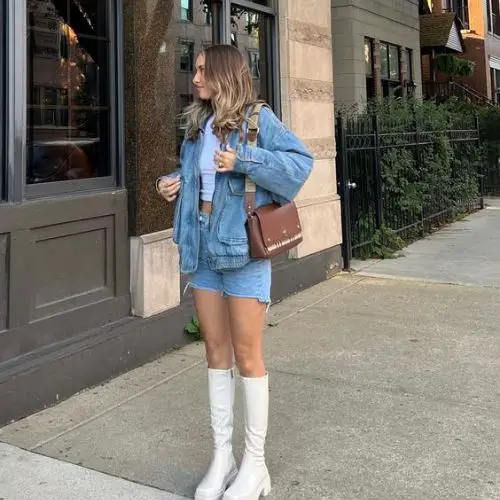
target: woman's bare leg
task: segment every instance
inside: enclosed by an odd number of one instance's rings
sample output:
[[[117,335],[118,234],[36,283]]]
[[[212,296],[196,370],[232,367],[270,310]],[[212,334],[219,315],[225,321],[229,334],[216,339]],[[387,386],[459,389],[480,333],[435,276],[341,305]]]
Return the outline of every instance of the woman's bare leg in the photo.
[[[229,313],[229,320],[232,342],[237,366],[240,373],[243,377],[251,378],[264,376],[266,372],[263,357],[263,333],[265,324],[266,308],[266,304],[260,302],[255,299],[246,298],[228,297]]]
[[[237,366],[242,376],[245,405],[245,451],[242,463],[236,480],[224,495],[223,500],[238,500],[244,498],[258,498],[262,495],[267,496],[271,489],[271,482],[265,460],[264,449],[268,423],[269,389],[268,378],[263,359],[263,334],[265,321],[266,305],[254,299],[230,297],[228,301],[229,307],[230,327]]]
[[[233,353],[229,326],[227,301],[219,293],[195,289],[194,294],[196,311],[200,324],[205,346],[208,365],[208,384],[213,444],[213,456],[207,472],[196,489],[195,500],[207,500],[220,499],[228,486],[236,478],[237,468],[232,449],[233,417],[233,410],[235,386],[234,374],[232,369],[233,363]]]
[[[194,296],[196,313],[200,324],[206,351],[206,358],[208,363],[208,367],[212,369],[230,369],[233,365],[233,349],[231,339],[227,301],[220,293],[209,291],[195,289],[193,292]]]

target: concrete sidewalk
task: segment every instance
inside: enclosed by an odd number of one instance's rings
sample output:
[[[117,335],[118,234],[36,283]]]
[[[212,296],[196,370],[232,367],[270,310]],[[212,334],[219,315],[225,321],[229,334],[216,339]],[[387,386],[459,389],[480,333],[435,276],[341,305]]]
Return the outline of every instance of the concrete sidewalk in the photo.
[[[319,499],[358,500],[429,499],[443,500],[500,499],[500,289],[479,284],[460,286],[399,279],[385,279],[343,274],[272,307],[265,339],[271,386],[271,410],[267,457],[273,481],[272,500]],[[0,429],[0,440],[10,445],[0,449],[0,497],[6,500],[95,499],[125,498],[191,498],[209,460],[211,444],[206,392],[206,372],[202,345],[198,342],[22,421]],[[236,404],[235,452],[241,458],[243,437],[242,402],[240,390]],[[26,465],[15,472],[19,460]]]
[[[184,500],[182,497],[131,482],[88,469],[69,463],[25,451],[9,445],[0,443],[0,493],[5,500],[23,500],[32,499],[43,500],[66,499],[70,496],[79,499],[133,500]]]
[[[466,285],[500,287],[500,198],[496,199],[486,199],[486,209],[448,226],[437,232],[411,245],[403,251],[403,258],[374,261],[358,261],[353,263],[353,268],[359,270],[363,276],[412,278],[432,282]]]

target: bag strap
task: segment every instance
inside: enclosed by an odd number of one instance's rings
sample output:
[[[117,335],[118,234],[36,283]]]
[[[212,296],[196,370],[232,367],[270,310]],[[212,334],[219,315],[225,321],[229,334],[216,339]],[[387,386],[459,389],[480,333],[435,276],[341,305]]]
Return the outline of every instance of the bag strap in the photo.
[[[247,119],[248,124],[247,131],[247,145],[255,147],[256,146],[259,132],[259,120],[261,109],[267,105],[263,102],[259,102],[254,105],[248,118]],[[256,185],[247,175],[245,178],[245,205],[248,215],[250,215],[254,212],[256,205]]]

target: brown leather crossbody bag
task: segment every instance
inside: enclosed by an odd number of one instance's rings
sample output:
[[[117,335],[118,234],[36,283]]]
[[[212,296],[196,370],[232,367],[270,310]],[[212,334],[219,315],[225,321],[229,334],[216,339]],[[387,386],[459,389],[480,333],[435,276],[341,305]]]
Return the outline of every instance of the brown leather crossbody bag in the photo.
[[[283,253],[297,246],[303,239],[302,230],[297,207],[293,201],[283,205],[272,203],[256,208],[256,186],[247,175],[245,181],[245,196],[244,200],[248,218],[246,224],[250,254],[250,258],[271,258]],[[264,103],[258,102],[253,108],[248,118],[247,141],[248,146],[256,146],[259,130],[259,116]]]

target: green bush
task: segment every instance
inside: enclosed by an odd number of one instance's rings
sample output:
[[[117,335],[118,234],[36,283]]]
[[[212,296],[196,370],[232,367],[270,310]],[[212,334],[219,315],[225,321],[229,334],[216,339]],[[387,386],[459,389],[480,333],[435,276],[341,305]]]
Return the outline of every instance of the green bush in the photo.
[[[481,109],[477,106],[457,106],[452,103],[438,105],[428,101],[392,99],[370,101],[363,111],[350,114],[346,118],[349,127],[355,126],[356,133],[372,133],[375,115],[378,124],[380,147],[380,167],[383,203],[382,227],[374,227],[374,201],[371,193],[368,203],[365,198],[359,200],[353,225],[354,244],[371,243],[357,250],[356,256],[362,258],[371,257],[386,258],[394,254],[403,244],[456,219],[471,208],[478,197],[478,174],[485,163],[485,151],[498,151],[500,140],[500,114],[495,108]],[[477,129],[477,115],[482,129],[480,142],[463,140],[461,131]],[[372,172],[366,170],[367,178],[373,178]],[[419,146],[414,145],[416,137],[420,142]],[[366,164],[365,168],[370,169],[370,165]]]
[[[436,64],[438,70],[451,78],[456,77],[470,77],[473,75],[475,66],[474,62],[464,59],[458,57],[452,54],[440,54],[436,59]]]

